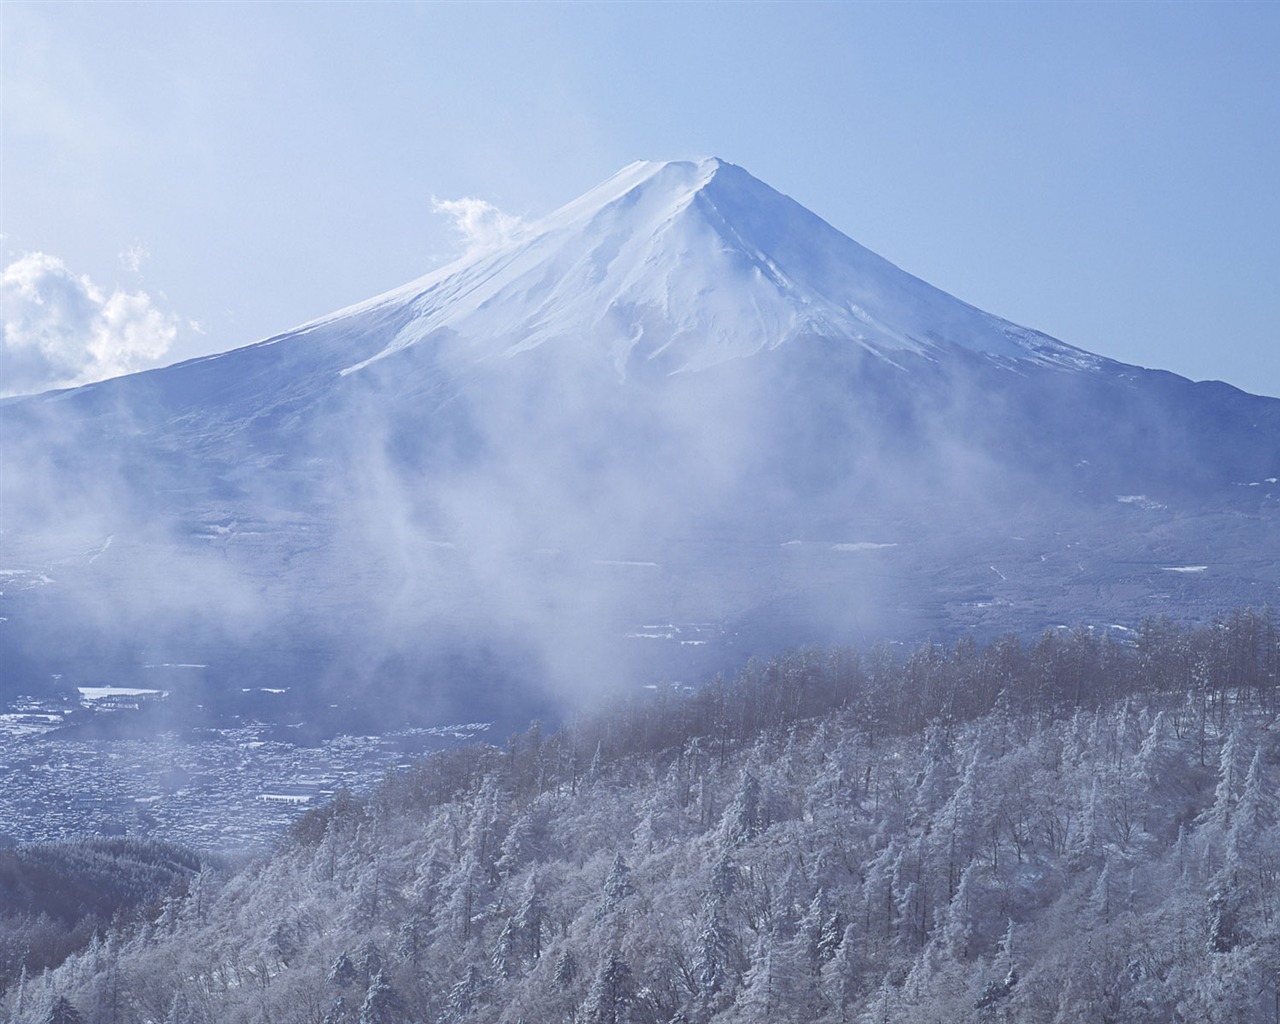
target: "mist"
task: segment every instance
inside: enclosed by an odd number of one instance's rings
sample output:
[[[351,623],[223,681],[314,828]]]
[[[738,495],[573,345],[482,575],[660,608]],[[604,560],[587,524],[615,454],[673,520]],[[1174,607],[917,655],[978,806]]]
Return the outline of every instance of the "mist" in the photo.
[[[851,628],[869,636],[888,624],[877,622],[878,586],[857,563],[876,564],[906,538],[875,530],[894,505],[913,506],[921,496],[886,463],[885,442],[863,422],[874,402],[823,410],[840,421],[816,428],[796,419],[792,391],[772,359],[686,375],[631,376],[592,354],[588,338],[525,353],[477,370],[457,359],[457,341],[443,336],[343,377],[331,374],[300,403],[249,398],[258,416],[239,424],[245,377],[221,409],[185,380],[196,366],[100,384],[95,390],[6,404],[6,453],[6,568],[31,572],[31,586],[6,590],[6,671],[18,686],[38,687],[37,670],[100,684],[99,673],[140,672],[145,664],[197,662],[224,667],[249,685],[287,684],[329,696],[391,691],[425,715],[445,714],[454,700],[476,701],[471,675],[479,669],[504,703],[513,688],[563,707],[606,689],[677,677],[692,683],[788,637],[742,637],[735,624],[771,604],[798,602],[810,624],[795,643]],[[815,599],[809,583],[814,557],[851,544]],[[939,470],[917,460],[910,472],[926,481]],[[291,342],[316,347],[327,339],[311,337]]]
[[[691,683],[787,646],[1041,628],[1071,614],[1066,604],[1019,607],[1000,594],[1014,576],[1055,571],[1073,603],[1072,579],[1096,588],[1082,562],[1098,561],[1095,502],[1112,516],[1151,515],[1118,502],[1097,441],[1064,432],[1017,437],[1026,409],[1000,408],[987,371],[914,362],[907,368],[818,339],[691,373],[622,372],[592,339],[567,339],[478,367],[461,357],[462,342],[445,334],[346,375],[327,374],[304,395],[269,404],[250,394],[257,418],[240,423],[246,377],[221,409],[188,387],[182,367],[74,393],[6,404],[5,557],[11,576],[5,595],[5,674],[16,688],[37,688],[56,673],[81,685],[145,680],[148,665],[205,663],[207,688],[289,687],[301,710],[334,703],[398,721],[564,713],[607,691],[673,680]],[[350,351],[364,346],[350,333],[278,343]],[[1206,557],[1169,541],[1168,560]],[[1157,479],[1125,484],[1161,495]]]

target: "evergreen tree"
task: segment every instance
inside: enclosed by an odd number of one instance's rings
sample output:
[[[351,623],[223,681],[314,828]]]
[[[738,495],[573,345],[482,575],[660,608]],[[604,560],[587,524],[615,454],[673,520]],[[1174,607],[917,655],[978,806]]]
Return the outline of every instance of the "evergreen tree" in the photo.
[[[1256,868],[1259,842],[1274,818],[1274,798],[1264,780],[1263,750],[1258,746],[1250,764],[1226,839],[1225,870],[1235,884],[1240,881],[1241,872]]]
[[[65,996],[58,996],[52,1002],[48,1012],[42,1020],[42,1024],[83,1024],[83,1019],[80,1013]]]
[[[455,1024],[471,1016],[479,1007],[487,989],[487,980],[479,968],[474,963],[467,967],[464,977],[450,990],[448,1001],[447,1020]]]
[[[970,862],[961,875],[955,894],[947,908],[942,936],[942,940],[948,956],[960,961],[968,961],[973,954],[975,937],[978,931],[975,920],[981,905],[979,894],[981,883],[978,877],[981,868],[976,860]]]
[[[864,990],[864,975],[868,967],[861,952],[860,943],[854,925],[849,925],[845,929],[840,943],[833,958],[822,968],[822,987],[826,1002],[832,1009],[835,1021],[841,1024],[850,1021]]]
[[[603,912],[613,912],[618,910],[628,898],[634,894],[635,890],[630,878],[631,870],[621,853],[616,853],[604,885]]]
[[[693,969],[699,997],[705,1006],[719,1008],[731,1000],[741,975],[742,959],[738,938],[724,919],[713,909],[698,937]]]
[[[729,846],[739,846],[750,841],[763,830],[765,824],[762,806],[761,786],[757,777],[751,771],[745,771],[738,792],[724,814],[724,837]]]
[[[637,1002],[637,988],[630,968],[615,952],[603,958],[591,985],[583,1010],[582,1021],[586,1024],[627,1024],[633,1019],[632,1014]]]
[[[508,918],[498,936],[490,961],[495,973],[503,977],[511,977],[519,973],[520,962],[517,947],[517,930],[513,918]]]
[[[184,989],[180,988],[175,991],[163,1024],[195,1024],[195,1018],[188,999]]]
[[[409,920],[400,925],[397,934],[396,954],[403,960],[415,967],[419,965],[426,943],[425,927],[418,920]]]
[[[384,958],[378,946],[371,940],[367,940],[358,948],[355,959],[356,966],[363,981],[367,984],[371,979],[382,971],[384,964]]]
[[[714,863],[703,899],[706,906],[715,909],[723,909],[736,890],[739,881],[737,868],[727,853],[722,852]]]
[[[1019,976],[1014,958],[1013,944],[1014,924],[1010,921],[999,950],[993,962],[990,978],[974,1006],[985,1019],[992,1019],[996,1014],[1001,1013],[1019,980]]]
[[[383,972],[379,970],[372,978],[357,1019],[357,1024],[403,1024],[406,1018],[404,1004],[399,994],[386,978]]]
[[[797,957],[794,945],[775,933],[766,933],[760,937],[752,954],[751,964],[743,978],[743,989],[736,1005],[738,1013],[744,1021],[775,1021],[804,1019],[815,1010],[812,1001],[815,984],[812,974]]]
[[[360,980],[360,973],[350,955],[344,951],[333,961],[326,978],[328,982],[342,989],[350,988]]]
[[[577,959],[569,949],[562,949],[556,957],[553,970],[553,980],[562,989],[566,989],[576,981],[578,973]]]
[[[536,875],[531,871],[526,881],[516,913],[513,919],[517,937],[517,954],[527,960],[535,960],[541,958],[542,942],[546,914],[545,907],[537,886]]]

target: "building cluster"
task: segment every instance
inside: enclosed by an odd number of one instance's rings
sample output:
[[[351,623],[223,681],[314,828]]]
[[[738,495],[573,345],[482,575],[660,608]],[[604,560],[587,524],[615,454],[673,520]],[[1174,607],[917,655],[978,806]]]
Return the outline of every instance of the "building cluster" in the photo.
[[[137,835],[185,844],[198,850],[236,850],[270,845],[297,816],[343,787],[354,792],[367,791],[389,771],[408,763],[406,735],[337,737],[316,746],[299,746],[272,739],[276,727],[258,724],[136,739],[83,739],[56,730],[57,708],[13,708],[0,722],[0,844],[59,841],[98,835]],[[422,731],[442,740],[483,729],[481,725],[414,731],[415,746],[422,747]]]

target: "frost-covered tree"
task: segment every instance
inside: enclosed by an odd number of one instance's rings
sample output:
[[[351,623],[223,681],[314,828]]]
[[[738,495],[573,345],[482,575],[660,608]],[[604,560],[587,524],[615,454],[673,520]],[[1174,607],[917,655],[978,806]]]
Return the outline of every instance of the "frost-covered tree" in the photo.
[[[488,979],[476,964],[469,964],[466,969],[462,978],[450,989],[446,1019],[452,1024],[466,1020],[476,1012],[485,998],[489,987]]]
[[[625,901],[635,893],[635,888],[631,880],[631,869],[619,851],[615,856],[605,879],[603,889],[604,898],[602,909],[604,913],[612,913],[621,909]]]
[[[325,979],[331,984],[343,989],[350,988],[359,981],[361,973],[349,953],[343,951],[332,962]]]
[[[638,999],[637,986],[630,967],[617,953],[611,953],[603,958],[593,980],[582,1009],[582,1021],[586,1024],[630,1024]]]
[[[567,988],[577,980],[578,974],[578,964],[576,956],[569,949],[562,949],[556,956],[552,976],[557,986],[563,989]]]
[[[60,995],[53,999],[46,1014],[42,1020],[42,1024],[83,1024],[83,1017],[71,1002],[64,996]]]
[[[763,807],[760,781],[752,771],[744,771],[739,789],[724,814],[723,835],[728,846],[739,846],[751,840],[763,830],[766,824]]]
[[[175,991],[164,1019],[164,1024],[196,1024],[196,1018],[190,1002],[184,989],[180,988]]]
[[[543,934],[546,927],[546,908],[538,888],[536,874],[531,871],[527,877],[513,921],[516,938],[516,954],[528,961],[540,959],[542,953]]]
[[[406,1024],[404,1001],[380,969],[371,980],[364,1000],[360,1008],[356,1024]]]
[[[821,986],[826,1005],[830,1007],[834,1021],[840,1024],[850,1021],[866,990],[870,966],[863,953],[863,944],[854,925],[850,924],[845,929],[841,941],[832,959],[822,967]]]
[[[815,1009],[816,980],[799,957],[794,943],[775,933],[760,935],[751,955],[751,964],[743,979],[742,991],[735,1004],[735,1017],[742,1021],[796,1021],[810,1018]]]

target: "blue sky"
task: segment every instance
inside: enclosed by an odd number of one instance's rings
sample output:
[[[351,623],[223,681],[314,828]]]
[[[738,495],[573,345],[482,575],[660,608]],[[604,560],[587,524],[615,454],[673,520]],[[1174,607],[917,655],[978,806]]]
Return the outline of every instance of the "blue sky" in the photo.
[[[98,375],[250,343],[419,276],[462,248],[448,218],[433,210],[433,199],[482,198],[520,217],[550,212],[633,160],[717,155],[739,164],[901,267],[982,308],[1104,355],[1280,396],[1280,4],[728,4],[55,4],[3,3],[3,121],[0,223],[7,333],[87,339],[28,372]]]

